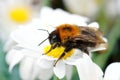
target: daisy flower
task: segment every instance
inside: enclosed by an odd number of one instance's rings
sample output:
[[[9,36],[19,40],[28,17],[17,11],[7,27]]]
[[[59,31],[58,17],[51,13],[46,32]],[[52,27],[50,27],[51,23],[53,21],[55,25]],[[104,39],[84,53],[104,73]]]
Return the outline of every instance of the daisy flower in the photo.
[[[73,14],[70,14],[66,12],[59,9],[53,10],[51,8],[45,7],[41,9],[40,19],[35,19],[30,23],[26,25],[23,25],[11,33],[11,38],[15,43],[9,51],[6,57],[6,60],[10,67],[9,68],[10,72],[14,66],[18,63],[20,63],[20,72],[22,79],[28,79],[24,77],[27,76],[31,77],[30,75],[39,77],[40,78],[42,72],[39,71],[39,69],[43,70],[42,69],[48,70],[44,76],[47,77],[45,76],[49,75],[49,79],[53,72],[59,79],[61,79],[65,76],[67,76],[67,79],[70,80],[72,71],[72,66],[76,66],[78,71],[79,76],[81,80],[98,80],[103,77],[102,76],[103,74],[100,68],[93,62],[92,61],[88,55],[79,50],[75,49],[72,50],[65,55],[63,59],[59,60],[56,65],[55,67],[54,65],[54,61],[57,60],[64,50],[64,47],[59,47],[54,49],[46,55],[41,55],[46,52],[50,49],[50,44],[48,39],[40,45],[39,44],[43,41],[49,36],[48,32],[51,33],[54,29],[55,31],[56,27],[62,24],[75,24],[79,26],[82,26],[95,27],[97,30],[99,27],[98,23],[95,22],[88,25],[86,22],[88,21],[88,19],[84,17]],[[90,48],[89,51],[90,52],[107,49],[106,48],[104,44],[100,44],[100,45],[94,48]],[[28,63],[32,65],[29,65],[26,63],[30,61],[33,61],[30,63]],[[53,70],[51,72],[51,75],[50,74],[49,70]],[[26,73],[23,72],[26,70]],[[104,38],[103,38],[104,40],[106,39]],[[33,69],[36,68],[35,70]],[[23,75],[26,74],[28,75]],[[29,72],[29,76],[28,74]]]
[[[120,63],[118,62],[116,62],[111,64],[106,68],[104,76],[104,80],[120,80],[120,71],[118,71],[120,67]]]
[[[97,14],[99,9],[103,2],[103,0],[73,0],[75,1],[71,0],[63,0],[64,3],[66,7],[70,12],[82,15],[90,17],[93,17],[94,18],[96,14]]]
[[[35,52],[39,50],[38,49],[37,47],[34,52],[34,48],[32,53],[31,50],[29,51],[28,49],[31,49],[29,48],[25,49],[25,47],[22,47],[18,44],[20,43],[15,42],[17,41],[12,38],[10,38],[7,43],[5,47],[5,50],[9,52],[7,53],[6,57],[6,61],[9,65],[9,71],[11,72],[13,68],[16,64],[20,63],[20,69],[19,67],[20,76],[22,80],[33,80],[37,79],[44,80],[48,80],[52,77],[53,73],[53,71],[48,69],[41,68],[36,62],[37,62],[37,58],[38,58],[42,55],[38,53],[40,52]],[[19,28],[15,31],[19,33],[19,32],[23,31],[24,34],[28,33],[27,34],[27,35],[30,34],[29,38],[32,37],[32,36],[33,33],[39,34],[35,32],[37,31],[38,33],[38,30],[37,30],[33,28],[35,26],[38,26],[40,20],[36,19],[33,20],[33,21],[28,24],[27,24],[24,26],[19,26]],[[37,36],[35,36],[33,35],[34,38],[32,39],[34,39],[38,38],[38,34]],[[28,30],[29,31],[24,33],[24,29]],[[33,32],[31,35],[31,32],[32,28],[33,29],[35,30]],[[43,35],[44,34],[44,35],[47,33],[42,32],[44,33],[40,34],[39,35]],[[43,38],[41,37],[39,37],[39,39]],[[20,39],[24,39],[26,38],[22,38]],[[35,41],[37,40],[32,40]],[[30,44],[32,47],[31,43]],[[31,29],[31,25],[32,27]],[[29,42],[28,43],[29,45]],[[24,52],[21,52],[22,51]]]
[[[6,39],[11,31],[15,29],[17,25],[18,26],[19,25],[28,23],[33,17],[38,16],[38,12],[37,10],[39,9],[35,10],[35,6],[31,5],[32,1],[33,0],[2,0],[4,1],[0,1],[0,19],[1,17],[0,21],[1,27],[0,32],[3,37],[4,40],[4,38]],[[36,8],[38,7],[37,5]]]
[[[120,17],[120,0],[114,0],[116,1],[112,0],[108,0],[105,6],[105,12],[107,17],[110,18],[114,18],[112,19],[117,18],[118,18],[119,15]]]

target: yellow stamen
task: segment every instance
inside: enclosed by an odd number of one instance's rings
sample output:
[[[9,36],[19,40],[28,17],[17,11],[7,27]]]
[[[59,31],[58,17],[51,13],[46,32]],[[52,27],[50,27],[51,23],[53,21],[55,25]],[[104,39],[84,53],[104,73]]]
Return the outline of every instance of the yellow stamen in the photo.
[[[54,58],[59,58],[62,53],[64,52],[65,48],[61,46],[62,47],[58,47],[54,49],[47,54],[45,55],[50,56]],[[66,59],[71,56],[74,52],[74,49],[73,49],[67,53],[66,54],[62,59]],[[46,46],[44,49],[45,54],[48,50],[49,52],[49,50],[51,46],[49,45],[50,46]]]
[[[30,12],[31,14],[30,10],[24,7],[17,7],[15,8],[10,10],[9,13],[10,19],[17,23],[22,23],[27,22],[30,18]]]

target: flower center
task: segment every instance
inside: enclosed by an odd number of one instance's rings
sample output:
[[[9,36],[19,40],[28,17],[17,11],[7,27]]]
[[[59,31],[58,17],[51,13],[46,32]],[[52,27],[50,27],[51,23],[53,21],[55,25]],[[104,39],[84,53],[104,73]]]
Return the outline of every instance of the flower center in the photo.
[[[65,48],[61,46],[62,47],[57,47],[45,55],[53,57],[54,58],[59,58],[62,53],[64,52]],[[63,59],[67,59],[69,57],[74,53],[74,49],[70,50],[72,51],[67,52],[63,58]],[[46,46],[44,49],[44,51],[45,53],[50,50],[51,46],[49,45],[50,46]]]
[[[30,17],[30,10],[24,7],[16,7],[18,8],[11,9],[9,12],[10,19],[17,23],[23,23],[28,21]]]

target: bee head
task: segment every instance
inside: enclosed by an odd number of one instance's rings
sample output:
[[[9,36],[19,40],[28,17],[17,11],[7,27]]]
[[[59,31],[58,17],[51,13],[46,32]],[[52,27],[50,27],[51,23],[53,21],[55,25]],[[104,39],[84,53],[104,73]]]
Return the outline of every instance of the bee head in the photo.
[[[49,39],[48,37],[50,44],[58,43],[61,42],[60,39],[58,32],[56,30],[54,31],[49,34]]]

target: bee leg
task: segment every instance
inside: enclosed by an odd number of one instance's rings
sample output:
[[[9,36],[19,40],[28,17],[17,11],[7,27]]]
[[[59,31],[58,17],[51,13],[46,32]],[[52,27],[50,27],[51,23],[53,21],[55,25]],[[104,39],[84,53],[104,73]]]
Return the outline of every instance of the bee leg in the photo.
[[[55,62],[53,66],[55,67],[58,61],[63,58],[66,52],[63,52],[60,56]]]
[[[49,50],[49,51],[48,50],[45,54],[44,52],[45,55],[49,53],[51,50],[55,49],[58,45],[57,42],[56,44],[52,45],[50,49]]]
[[[57,60],[55,61],[54,66],[55,67],[58,61],[62,59],[65,55],[68,51],[69,52],[72,48],[70,45],[69,47],[67,47]]]
[[[85,46],[81,46],[83,47],[79,47],[79,49],[87,54],[89,54],[88,48]]]
[[[87,53],[88,55],[89,53],[89,52],[87,48],[84,48],[83,52]]]

